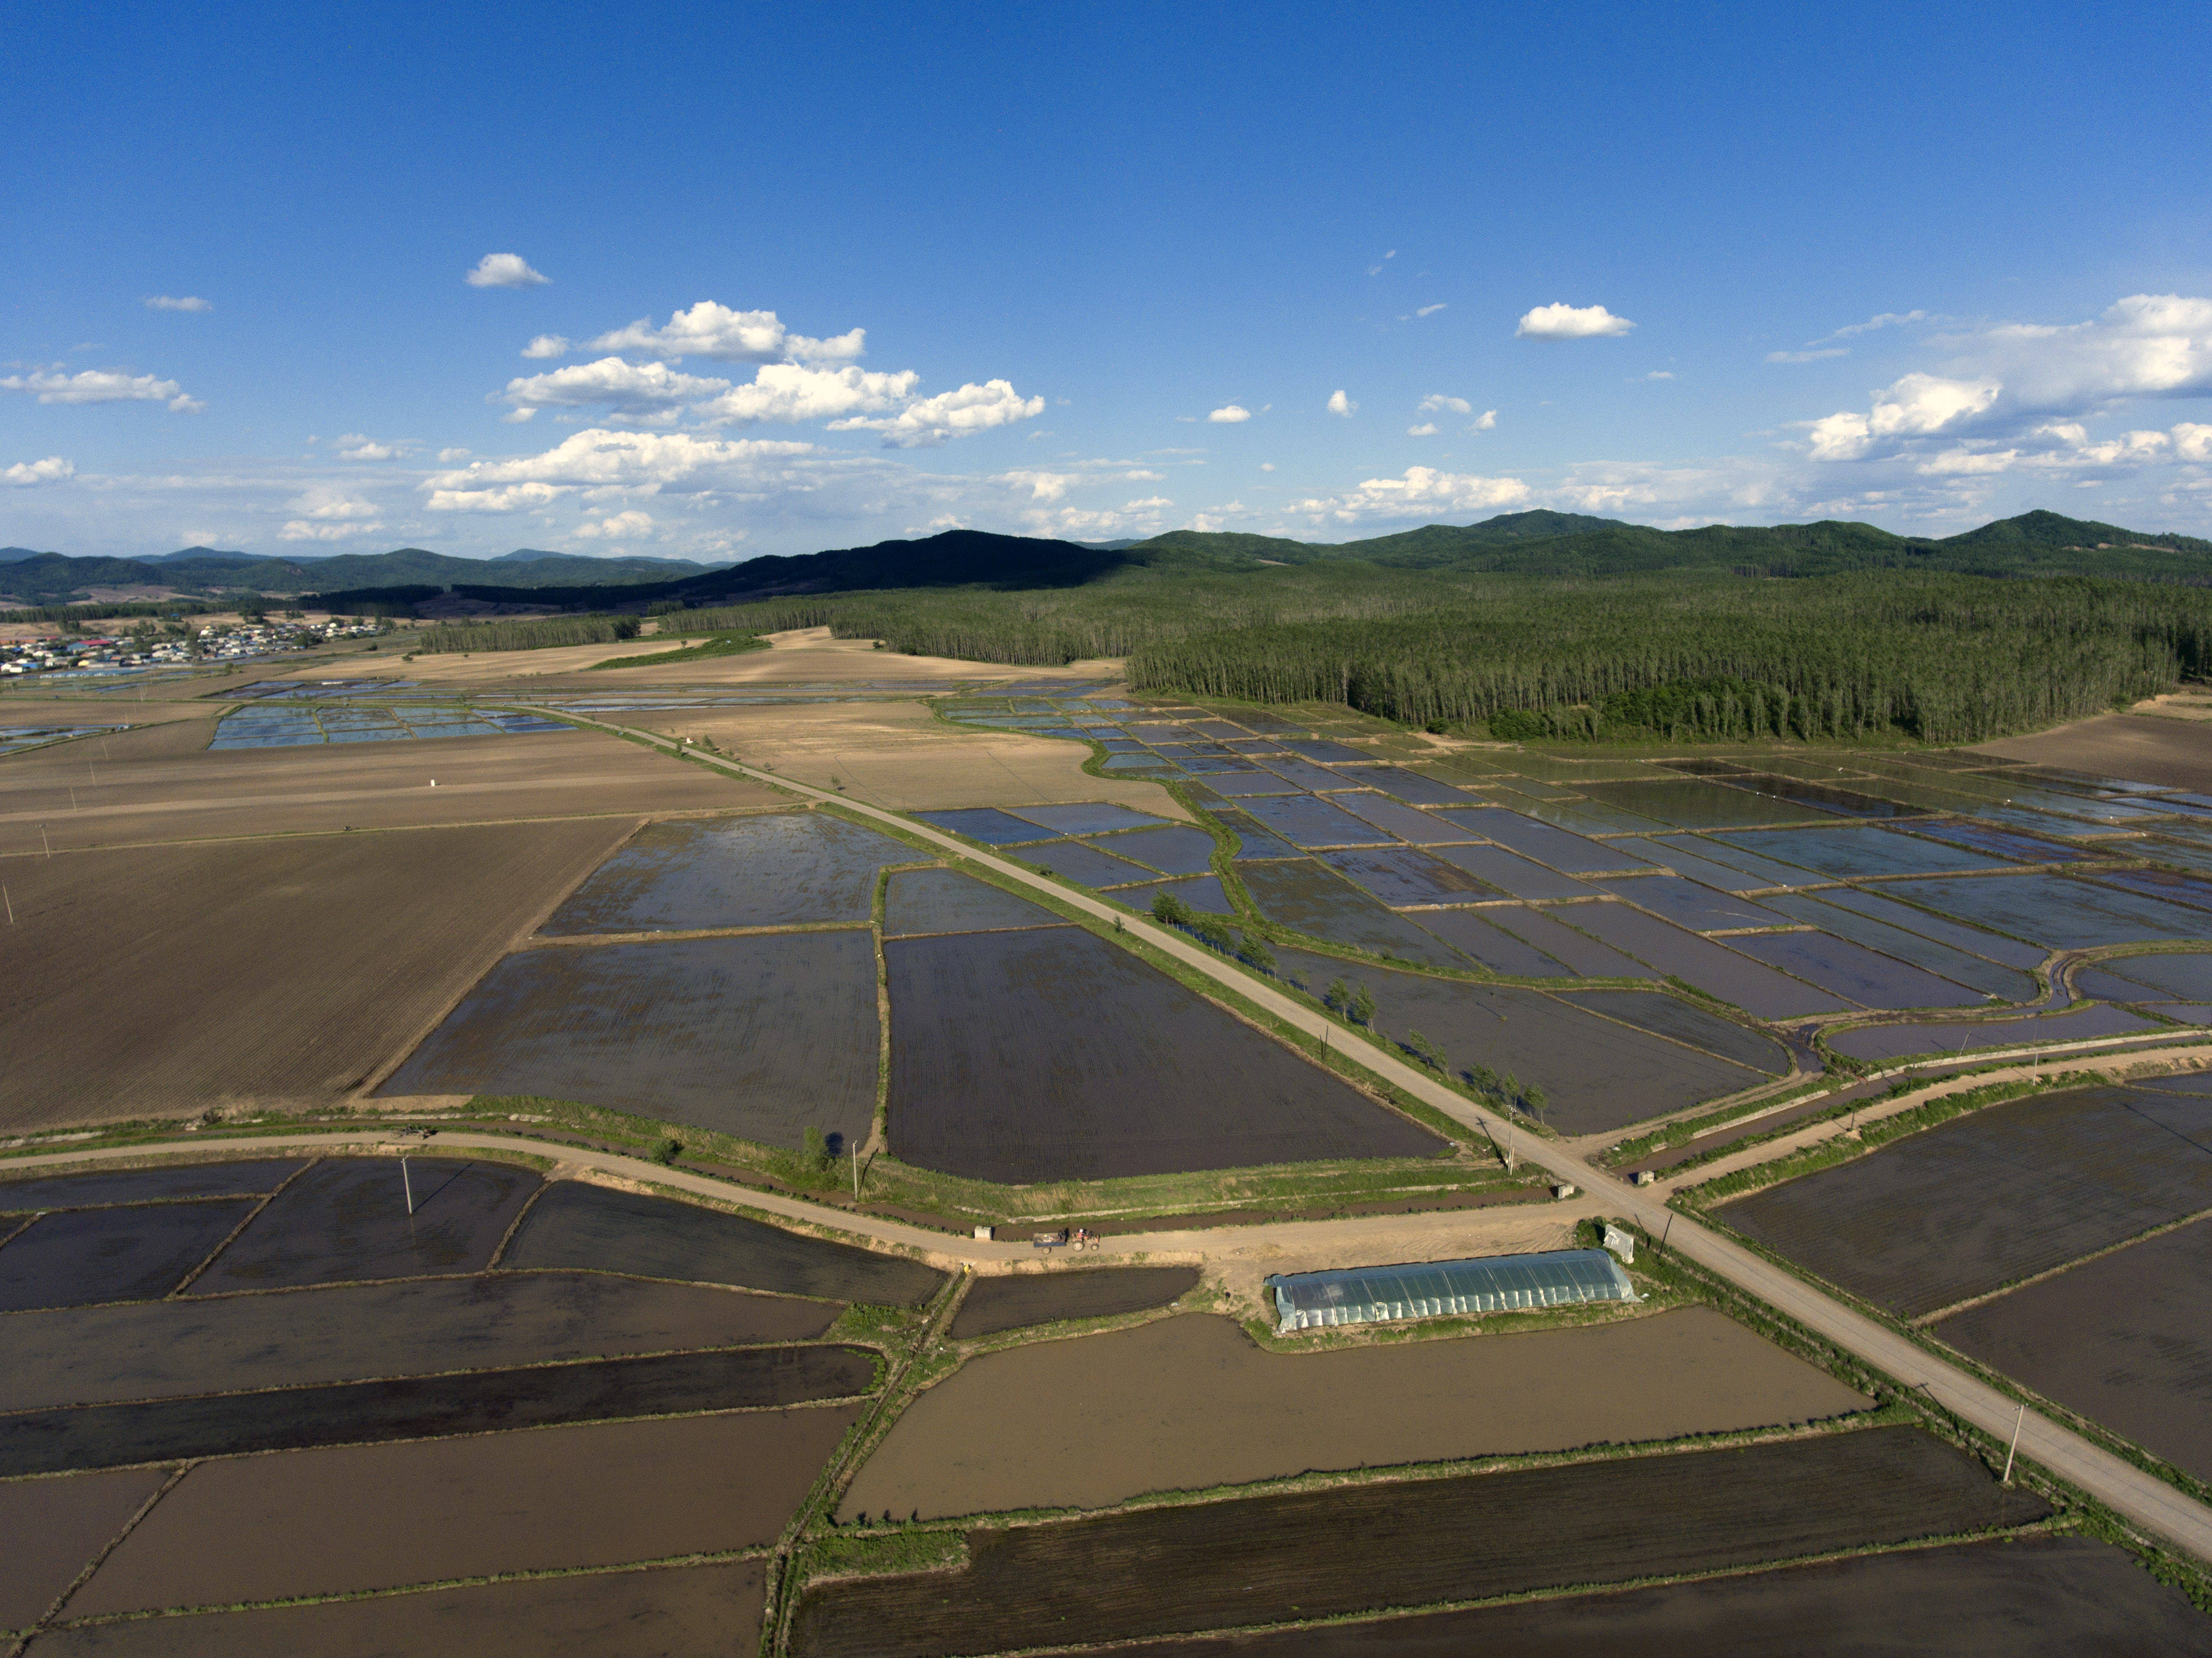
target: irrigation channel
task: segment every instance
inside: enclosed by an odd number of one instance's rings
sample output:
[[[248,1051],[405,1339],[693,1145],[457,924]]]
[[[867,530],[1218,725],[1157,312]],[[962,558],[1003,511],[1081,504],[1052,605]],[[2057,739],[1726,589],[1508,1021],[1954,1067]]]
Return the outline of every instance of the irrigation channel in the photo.
[[[1680,1253],[2004,1443],[2017,1436],[2018,1452],[2101,1502],[2132,1526],[2212,1563],[2212,1509],[2136,1467],[1975,1378],[1664,1204],[1664,1187],[1639,1190],[1586,1161],[1571,1148],[1522,1133],[1516,1137],[1520,1157],[1577,1187]],[[647,744],[659,750],[883,823],[1121,928],[1316,1040],[1347,1041],[1346,1031],[1198,944],[916,821],[647,733],[565,714],[570,721]],[[1029,1245],[957,1237],[748,1189],[735,1199],[745,1206],[963,1261],[1000,1263],[1032,1256]],[[198,1137],[166,1148],[142,1145],[101,1152],[57,1152],[23,1158],[17,1166],[145,1157],[168,1151],[204,1158],[211,1151],[250,1151],[264,1155],[282,1145],[329,1147],[390,1140],[390,1135],[360,1131],[222,1139]],[[1372,1073],[1502,1145],[1508,1130],[1504,1121],[1374,1044],[1364,1042],[1358,1062]],[[732,1187],[720,1180],[626,1157],[562,1145],[561,1162],[732,1201]],[[542,1140],[453,1131],[438,1137],[441,1146],[548,1154]],[[1453,1212],[1391,1218],[1399,1231],[1449,1230],[1463,1218]],[[1248,1250],[1268,1229],[1241,1227],[1232,1234],[1239,1253]],[[1140,1250],[1147,1238],[1106,1241]]]

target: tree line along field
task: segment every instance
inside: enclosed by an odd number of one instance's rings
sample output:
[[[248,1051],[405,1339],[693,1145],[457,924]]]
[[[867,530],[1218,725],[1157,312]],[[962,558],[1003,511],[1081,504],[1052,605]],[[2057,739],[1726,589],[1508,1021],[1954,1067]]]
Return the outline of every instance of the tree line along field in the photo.
[[[1133,685],[1267,703],[1334,701],[1403,723],[1480,726],[1504,717],[1505,737],[1855,739],[1899,733],[1931,743],[1966,743],[2081,717],[2165,690],[2205,665],[2212,602],[2192,588],[2075,578],[1998,582],[1967,575],[1869,574],[1780,581],[1703,574],[1576,578],[1389,571],[1331,566],[1249,575],[1186,575],[1020,592],[963,587],[769,601],[712,613],[717,629],[758,632],[827,624],[842,635],[880,638],[900,652],[1023,664],[1126,656]]]

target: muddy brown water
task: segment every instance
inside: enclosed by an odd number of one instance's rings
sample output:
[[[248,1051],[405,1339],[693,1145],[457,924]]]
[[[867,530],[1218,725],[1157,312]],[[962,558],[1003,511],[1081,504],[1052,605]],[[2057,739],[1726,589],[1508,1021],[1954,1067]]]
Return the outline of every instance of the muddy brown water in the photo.
[[[502,1260],[512,1268],[585,1267],[647,1278],[732,1284],[769,1292],[900,1306],[919,1306],[944,1285],[946,1274],[915,1261],[827,1240],[805,1236],[763,1223],[701,1207],[574,1181],[555,1184],[531,1211]]]
[[[809,1594],[796,1613],[791,1649],[801,1658],[896,1658],[1111,1640],[1649,1576],[1714,1570],[2039,1520],[2051,1510],[2030,1493],[2002,1488],[1988,1468],[1913,1428],[1885,1428],[1713,1451],[1655,1455],[1425,1481],[1395,1482],[1158,1509],[968,1534],[971,1564],[961,1572],[848,1582]]]
[[[1052,1321],[1102,1317],[1165,1305],[1196,1284],[1200,1274],[1196,1266],[1159,1266],[1024,1274],[981,1278],[973,1285],[948,1330],[952,1339],[967,1339]]]
[[[860,1473],[839,1511],[938,1516],[1042,1507],[1103,1507],[1146,1492],[1236,1484],[1302,1473],[1645,1440],[1832,1417],[1866,1408],[1869,1400],[1716,1312],[1692,1308],[1612,1325],[1291,1354],[1262,1351],[1228,1318],[1192,1314],[1117,1332],[1011,1348],[977,1357],[919,1397]]]
[[[83,1474],[60,1479],[0,1483],[0,1538],[5,1538],[5,1570],[0,1570],[0,1630],[23,1629],[39,1619],[54,1600],[117,1534],[130,1517],[167,1480],[168,1469],[138,1469]]]
[[[563,1576],[295,1606],[87,1625],[43,1637],[36,1648],[40,1658],[228,1658],[248,1653],[283,1653],[292,1658],[387,1658],[405,1654],[471,1655],[471,1658],[722,1658],[754,1650],[766,1594],[764,1564],[754,1560],[689,1567]]]
[[[626,1278],[601,1273],[549,1272],[364,1285],[9,1315],[7,1363],[0,1368],[0,1412],[337,1382],[762,1342],[812,1339],[827,1328],[842,1309],[834,1304]]]
[[[273,1198],[189,1287],[192,1295],[480,1271],[542,1181],[534,1172],[507,1164],[415,1157],[329,1159],[316,1164]]]
[[[2120,1548],[2081,1538],[2027,1538],[1898,1552],[1619,1593],[1262,1634],[1199,1638],[1091,1651],[1163,1658],[1778,1658],[1819,1653],[1921,1658],[2073,1658],[2087,1653],[2144,1658],[2185,1658],[2212,1649],[2212,1622],[2178,1588],[2157,1582]]]
[[[1999,1103],[1896,1141],[1869,1155],[1729,1202],[1715,1212],[1731,1226],[1834,1283],[1909,1317],[1924,1315],[2117,1242],[2157,1224],[2212,1206],[2212,1098],[2121,1087],[2083,1087]]]
[[[520,1571],[609,1564],[758,1546],[775,1538],[858,1412],[839,1405],[782,1412],[604,1424],[380,1446],[301,1451],[200,1463],[139,1523],[68,1606],[71,1616],[324,1594]]]
[[[2212,1341],[2204,1311],[2212,1293],[2212,1222],[2201,1220],[2092,1260],[1942,1321],[1933,1332],[1951,1345],[2113,1430],[2200,1479],[2212,1479]]]

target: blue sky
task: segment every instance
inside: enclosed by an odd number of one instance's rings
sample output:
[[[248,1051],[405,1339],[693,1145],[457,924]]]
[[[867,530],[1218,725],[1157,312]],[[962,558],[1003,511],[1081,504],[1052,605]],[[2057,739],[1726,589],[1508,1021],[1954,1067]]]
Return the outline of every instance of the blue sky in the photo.
[[[0,110],[18,185],[0,204],[0,541],[73,553],[157,552],[197,542],[263,552],[569,550],[720,558],[854,544],[954,525],[1096,539],[1194,525],[1339,540],[1542,505],[1671,525],[1844,517],[1940,534],[2035,506],[2148,528],[2212,533],[2212,180],[2202,132],[2212,59],[2202,7],[1834,8],[1152,7],[534,8],[480,16],[428,7],[155,9],[92,4],[19,10],[0,70]]]

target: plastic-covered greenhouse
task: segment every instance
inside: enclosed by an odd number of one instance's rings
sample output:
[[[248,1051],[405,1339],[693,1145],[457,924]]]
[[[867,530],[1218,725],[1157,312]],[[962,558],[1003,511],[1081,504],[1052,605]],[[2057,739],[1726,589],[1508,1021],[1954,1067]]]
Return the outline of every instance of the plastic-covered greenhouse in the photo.
[[[1612,1255],[1601,1249],[1576,1250],[1320,1272],[1273,1277],[1265,1281],[1274,1293],[1279,1333],[1312,1327],[1528,1309],[1604,1301],[1632,1301],[1637,1298],[1629,1278]]]

